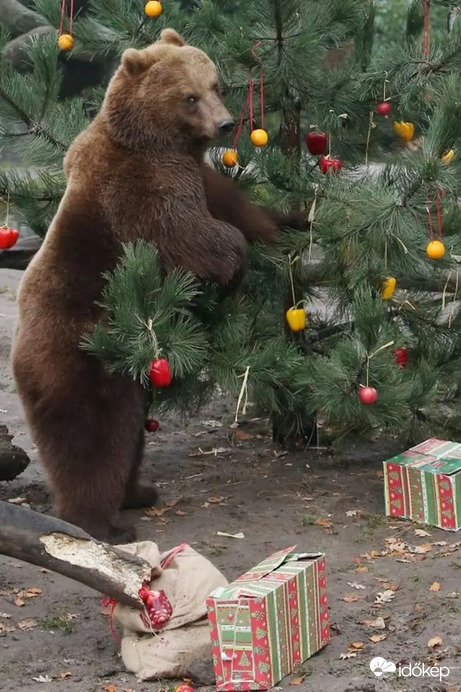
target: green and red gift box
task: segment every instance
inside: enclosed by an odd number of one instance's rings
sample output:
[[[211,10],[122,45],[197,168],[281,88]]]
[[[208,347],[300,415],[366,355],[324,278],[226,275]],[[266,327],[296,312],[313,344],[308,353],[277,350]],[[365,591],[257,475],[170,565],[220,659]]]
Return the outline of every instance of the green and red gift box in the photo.
[[[274,554],[226,587],[217,588],[207,599],[208,620],[210,624],[217,691],[269,690],[298,666],[328,643],[330,636],[329,614],[327,598],[324,554],[296,553],[294,546]]]
[[[461,528],[461,444],[434,438],[430,439],[384,462],[385,496],[386,514],[393,518],[409,518],[421,523],[429,524],[443,529],[456,531]]]

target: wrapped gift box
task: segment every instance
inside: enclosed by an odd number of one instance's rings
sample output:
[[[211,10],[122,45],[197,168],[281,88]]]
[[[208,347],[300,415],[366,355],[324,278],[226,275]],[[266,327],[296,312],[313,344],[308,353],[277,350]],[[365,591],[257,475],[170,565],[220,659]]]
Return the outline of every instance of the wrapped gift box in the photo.
[[[295,546],[277,552],[226,587],[216,589],[207,600],[208,617],[210,625],[217,690],[229,691],[268,690],[326,644],[330,638],[329,614],[327,601],[324,553],[295,553]]]
[[[418,522],[433,525],[443,529],[457,531],[461,526],[461,444],[432,438],[384,462],[385,496],[386,514],[394,518],[400,517],[412,519]]]

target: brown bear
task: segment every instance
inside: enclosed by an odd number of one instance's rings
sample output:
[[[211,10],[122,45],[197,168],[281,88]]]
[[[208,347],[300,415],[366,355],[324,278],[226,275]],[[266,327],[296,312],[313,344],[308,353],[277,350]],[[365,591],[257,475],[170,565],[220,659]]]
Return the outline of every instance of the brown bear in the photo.
[[[180,265],[202,279],[227,285],[244,271],[248,240],[274,241],[280,226],[297,225],[299,220],[268,211],[247,201],[231,180],[203,163],[208,143],[232,128],[233,120],[220,99],[216,67],[203,51],[187,45],[173,29],[163,30],[160,40],[143,50],[127,49],[110,83],[100,113],[76,139],[65,156],[66,191],[39,252],[26,270],[19,292],[19,320],[12,353],[13,372],[29,424],[53,491],[57,513],[61,518],[84,528],[96,538],[121,540],[112,522],[120,507],[145,507],[155,502],[155,489],[138,485],[138,474],[143,453],[145,393],[140,384],[120,375],[107,373],[99,359],[80,350],[81,339],[104,315],[97,303],[104,285],[103,273],[113,269],[122,253],[122,243],[143,239],[155,243],[165,271]]]

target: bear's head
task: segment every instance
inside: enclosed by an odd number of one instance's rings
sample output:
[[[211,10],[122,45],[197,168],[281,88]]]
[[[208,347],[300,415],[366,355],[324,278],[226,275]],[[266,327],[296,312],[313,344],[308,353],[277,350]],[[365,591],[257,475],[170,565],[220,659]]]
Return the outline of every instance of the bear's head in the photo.
[[[134,149],[177,148],[186,148],[192,151],[205,146],[212,140],[232,129],[234,121],[220,98],[217,72],[214,64],[204,52],[186,44],[183,38],[173,29],[165,29],[157,42],[142,50],[130,48],[124,52],[120,66],[109,84],[102,110],[112,135],[124,145]]]

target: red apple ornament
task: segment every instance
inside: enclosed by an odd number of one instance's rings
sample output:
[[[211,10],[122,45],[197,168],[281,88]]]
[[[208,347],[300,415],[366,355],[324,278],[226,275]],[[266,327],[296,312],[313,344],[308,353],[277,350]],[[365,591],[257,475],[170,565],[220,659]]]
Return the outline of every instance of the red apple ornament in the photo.
[[[358,393],[359,398],[362,404],[367,405],[374,404],[377,400],[378,396],[378,392],[374,387],[366,386],[360,386]]]
[[[144,426],[146,431],[152,433],[156,433],[159,428],[159,422],[155,419],[147,419]]]
[[[158,388],[168,387],[171,383],[172,380],[170,368],[169,364],[167,360],[163,358],[153,360],[150,366],[149,375],[151,381],[154,386]]]
[[[308,132],[305,136],[306,145],[310,154],[318,156],[326,153],[328,142],[327,135],[322,132]]]
[[[5,225],[0,227],[0,250],[7,250],[13,247],[17,241],[20,233],[16,230]]]
[[[321,156],[319,159],[319,165],[320,169],[324,174],[331,173],[339,173],[343,165],[341,160],[335,157],[331,157],[329,156]]]
[[[392,109],[391,103],[388,101],[384,101],[382,102],[377,104],[376,110],[378,114],[386,117],[391,113]]]

